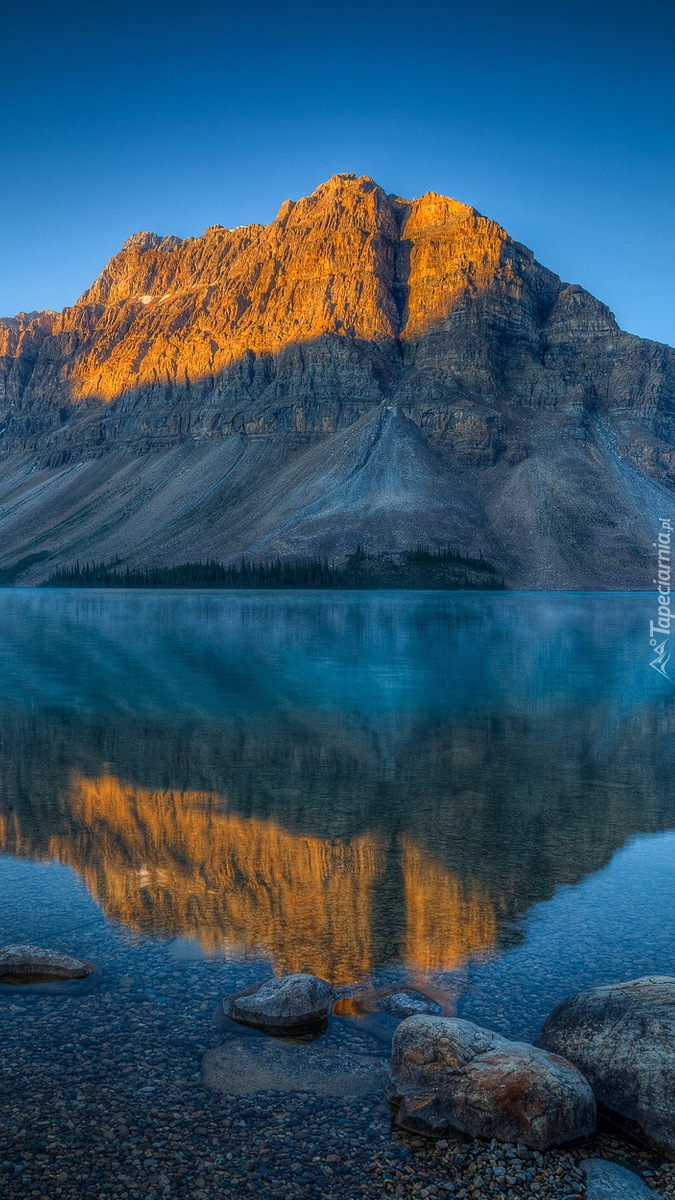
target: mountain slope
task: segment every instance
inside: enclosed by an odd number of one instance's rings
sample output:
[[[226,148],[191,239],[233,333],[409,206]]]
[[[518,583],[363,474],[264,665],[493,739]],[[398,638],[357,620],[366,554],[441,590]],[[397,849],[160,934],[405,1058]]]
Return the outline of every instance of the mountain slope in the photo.
[[[17,578],[31,583],[79,557],[159,564],[203,557],[343,555],[359,542],[376,551],[425,542],[485,556],[504,569],[511,584],[532,587],[649,587],[657,518],[675,515],[675,350],[622,333],[608,309],[579,287],[565,285],[493,222],[455,201],[431,194],[411,202],[387,196],[371,179],[340,175],[298,203],[286,202],[271,226],[211,227],[201,238],[179,239],[140,233],[131,237],[77,304],[59,313],[30,313],[0,323],[0,570],[18,563]]]

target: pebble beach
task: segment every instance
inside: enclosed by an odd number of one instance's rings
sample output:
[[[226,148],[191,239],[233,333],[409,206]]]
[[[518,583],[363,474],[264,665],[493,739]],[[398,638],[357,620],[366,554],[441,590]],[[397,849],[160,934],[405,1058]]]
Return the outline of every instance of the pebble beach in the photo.
[[[2,1058],[0,1065],[0,1194],[4,1200],[154,1200],[297,1196],[315,1200],[383,1200],[387,1197],[423,1197],[435,1200],[525,1197],[560,1198],[585,1195],[580,1160],[606,1156],[638,1172],[662,1197],[675,1197],[675,1167],[643,1148],[603,1133],[571,1148],[537,1153],[522,1146],[456,1139],[428,1140],[393,1129],[390,1109],[383,1093],[351,1098],[268,1091],[246,1096],[215,1093],[201,1085],[201,1056],[228,1036],[213,1018],[225,990],[249,984],[256,968],[243,962],[235,979],[232,964],[215,960],[173,961],[162,947],[111,935],[105,939],[106,969],[92,986],[87,982],[41,988],[2,988],[0,1011]],[[326,1046],[388,1057],[388,1046],[355,1021],[333,1020],[321,1041]]]

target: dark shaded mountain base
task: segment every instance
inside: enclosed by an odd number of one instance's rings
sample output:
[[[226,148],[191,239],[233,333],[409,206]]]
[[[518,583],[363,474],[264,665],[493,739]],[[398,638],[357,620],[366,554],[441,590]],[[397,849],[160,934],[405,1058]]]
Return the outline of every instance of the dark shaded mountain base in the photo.
[[[237,566],[226,566],[214,560],[203,563],[186,563],[171,567],[123,570],[116,564],[91,563],[58,570],[39,586],[45,587],[122,588],[225,588],[426,589],[449,590],[472,589],[500,590],[505,587],[504,579],[495,568],[479,559],[462,558],[449,550],[434,552],[421,547],[411,551],[369,556],[359,548],[342,566],[315,559],[298,562],[255,563],[244,560]]]

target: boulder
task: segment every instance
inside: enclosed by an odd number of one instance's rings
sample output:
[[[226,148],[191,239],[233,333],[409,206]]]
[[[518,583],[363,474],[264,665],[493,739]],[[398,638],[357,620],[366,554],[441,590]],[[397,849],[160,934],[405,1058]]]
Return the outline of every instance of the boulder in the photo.
[[[222,1003],[225,1015],[240,1023],[264,1030],[269,1033],[288,1034],[313,1030],[327,1020],[336,996],[334,988],[324,980],[309,974],[291,974],[268,980],[261,984],[257,984],[239,993],[225,997]]]
[[[0,948],[0,983],[18,984],[23,983],[55,981],[84,978],[91,974],[94,969],[90,964],[64,953],[50,950],[28,944],[14,944]]]
[[[675,1152],[675,977],[653,976],[618,984],[601,986],[581,992],[563,1001],[548,1018],[538,1039],[538,1045],[564,1056],[577,1065],[590,1082],[599,1105],[613,1114],[629,1128],[645,1136],[668,1154]]]
[[[389,1072],[386,1059],[375,1055],[347,1053],[338,1047],[324,1047],[322,1042],[298,1044],[249,1036],[241,1039],[233,1039],[205,1053],[202,1059],[202,1082],[213,1090],[235,1095],[248,1095],[267,1090],[310,1093],[323,1096],[357,1096],[383,1092]]]
[[[443,1136],[450,1128],[474,1136],[524,1144],[538,1150],[592,1133],[596,1124],[596,1106],[590,1086],[579,1071],[568,1061],[528,1044],[514,1042],[463,1019],[422,1015],[408,1018],[397,1028],[393,1041],[389,1097],[398,1108],[396,1119],[400,1126],[433,1136]]]
[[[375,1006],[377,1010],[402,1019],[415,1015],[422,1014],[438,1015],[442,1012],[440,1004],[423,994],[412,989],[402,989],[378,997]]]
[[[616,1163],[602,1159],[586,1159],[580,1164],[586,1176],[586,1200],[660,1200],[659,1196],[637,1175]]]

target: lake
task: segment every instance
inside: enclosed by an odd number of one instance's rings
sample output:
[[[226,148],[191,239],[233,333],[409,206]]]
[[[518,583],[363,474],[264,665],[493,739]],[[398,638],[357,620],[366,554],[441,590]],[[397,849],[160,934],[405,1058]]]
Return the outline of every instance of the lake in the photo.
[[[552,1001],[590,982],[666,969],[675,947],[673,686],[648,668],[648,599],[642,595],[247,592],[193,593],[6,591],[0,595],[2,782],[0,817],[2,940],[47,941],[84,954],[83,922],[136,933],[168,955],[217,956],[243,968],[259,963],[277,972],[309,970],[339,984],[402,981],[455,993],[462,1013],[487,1017],[507,1031],[527,1033]]]
[[[29,988],[0,987],[0,1016],[29,1023],[18,1069],[24,1093],[35,1073],[72,1057],[63,1102],[86,1105],[74,1139],[94,1112],[86,1084],[129,1077],[129,1106],[171,1074],[194,1089],[202,1051],[219,1040],[209,1021],[219,996],[277,972],[310,971],[346,988],[331,1037],[387,1036],[368,1015],[374,991],[406,982],[458,1013],[510,1035],[531,1038],[558,1000],[587,985],[671,971],[675,954],[675,685],[649,668],[650,597],[634,594],[326,592],[158,592],[7,590],[0,592],[0,943],[28,941],[75,953],[96,965],[95,983]],[[78,1193],[98,1196],[95,1179],[84,1172]]]

